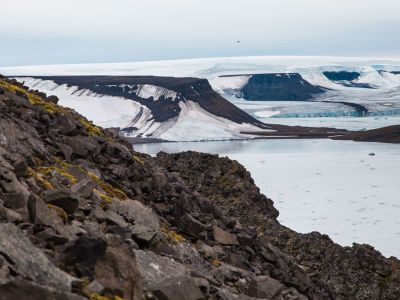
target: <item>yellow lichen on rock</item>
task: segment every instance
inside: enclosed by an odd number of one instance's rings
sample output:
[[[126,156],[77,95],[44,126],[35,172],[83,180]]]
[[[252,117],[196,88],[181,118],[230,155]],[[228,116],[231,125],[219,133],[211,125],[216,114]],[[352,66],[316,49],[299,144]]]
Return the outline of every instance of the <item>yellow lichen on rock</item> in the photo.
[[[67,112],[67,109],[66,109],[51,102],[45,100],[39,96],[25,89],[21,86],[2,80],[0,80],[0,87],[2,87],[7,89],[15,93],[19,92],[20,93],[25,95],[31,104],[37,105],[41,107],[47,112],[51,113],[60,112]]]
[[[90,135],[94,135],[99,136],[105,138],[109,138],[101,128],[96,126],[85,118],[81,116],[77,116],[69,109],[58,105],[52,102],[46,100],[41,97],[33,92],[27,90],[22,86],[6,81],[0,79],[0,87],[6,88],[8,90],[15,93],[20,93],[26,96],[30,103],[42,107],[47,113],[56,113],[56,112],[68,114],[80,123],[86,130]]]
[[[124,200],[128,198],[128,196],[121,190],[122,189],[114,188],[111,184],[107,183],[101,179],[95,174],[91,172],[88,172],[88,174],[92,179],[104,192],[110,198],[117,198],[121,200]]]
[[[59,217],[65,222],[63,223],[67,223],[68,221],[68,216],[66,212],[60,207],[59,207],[51,204],[47,204],[47,207],[51,209],[54,209]]]
[[[98,127],[93,124],[93,123],[82,117],[77,120],[85,127],[85,128],[90,135],[95,135],[103,137],[106,137],[106,135],[101,128]]]
[[[55,188],[54,187],[49,181],[45,179],[43,174],[41,174],[34,170],[30,168],[28,168],[28,173],[35,179],[37,183],[47,190],[51,189]]]
[[[174,231],[169,229],[167,225],[163,224],[161,227],[161,231],[167,239],[168,241],[172,243],[177,244],[181,243],[185,241],[185,238],[179,234]]]
[[[140,156],[134,155],[133,154],[133,159],[139,163],[143,165],[144,165],[144,160],[139,157]]]
[[[212,260],[211,263],[214,267],[218,267],[221,266],[221,260],[220,260],[216,258]]]
[[[62,176],[66,178],[70,183],[70,184],[74,184],[77,183],[77,178],[71,174],[61,167],[56,166],[52,165],[54,166],[46,167],[40,167],[37,171],[43,174],[53,176],[55,172]]]

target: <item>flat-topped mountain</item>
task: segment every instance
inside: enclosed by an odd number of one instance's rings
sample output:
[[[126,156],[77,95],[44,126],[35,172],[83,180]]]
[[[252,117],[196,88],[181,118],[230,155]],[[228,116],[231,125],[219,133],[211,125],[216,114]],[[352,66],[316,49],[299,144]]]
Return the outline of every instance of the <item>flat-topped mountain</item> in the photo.
[[[187,130],[192,132],[192,140],[201,139],[226,139],[243,137],[240,132],[252,129],[265,129],[269,127],[238,108],[213,90],[206,79],[145,76],[42,76],[40,77],[17,77],[20,81],[32,88],[44,92],[54,94],[60,98],[62,104],[73,108],[88,117],[96,123],[108,127],[120,127],[124,135],[132,137],[160,138],[170,140],[187,140]]]
[[[52,81],[59,85],[75,86],[80,90],[88,90],[100,95],[106,95],[120,97],[136,101],[150,109],[156,122],[163,122],[179,116],[181,109],[179,105],[182,102],[192,101],[211,114],[239,123],[252,123],[260,126],[261,123],[236,107],[217,93],[213,91],[207,80],[203,79],[187,77],[186,78],[172,77],[142,76],[53,76],[43,77],[37,77],[39,79]]]

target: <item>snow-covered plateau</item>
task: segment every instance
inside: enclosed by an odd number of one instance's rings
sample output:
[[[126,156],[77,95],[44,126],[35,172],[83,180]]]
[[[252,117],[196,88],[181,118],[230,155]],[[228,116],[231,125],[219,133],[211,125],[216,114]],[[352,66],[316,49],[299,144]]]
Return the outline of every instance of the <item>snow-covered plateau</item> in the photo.
[[[215,91],[252,116],[264,122],[274,124],[336,127],[345,129],[356,130],[376,128],[386,125],[400,124],[400,59],[363,58],[351,57],[306,57],[266,56],[264,57],[238,57],[121,63],[61,65],[10,67],[0,69],[0,73],[11,76],[70,76],[85,75],[132,76],[146,75],[159,76],[193,77],[207,79]],[[143,103],[127,104],[115,99],[119,108],[113,108],[107,95],[97,94],[92,97],[90,91],[83,91],[82,96],[96,98],[96,110],[93,105],[79,104],[80,100],[88,100],[81,97],[81,93],[75,93],[68,96],[68,102],[61,105],[72,105],[79,112],[87,116],[101,126],[135,127],[139,128],[132,135],[147,136],[180,140],[189,140],[185,132],[190,124],[196,133],[196,139],[228,139],[243,138],[239,131],[244,131],[253,126],[215,118],[192,104],[178,104],[184,106],[181,111],[189,114],[160,123],[152,121],[152,116]],[[297,82],[285,82],[278,94],[268,95],[270,101],[250,101],[243,96],[254,96],[262,100],[263,94],[252,90],[253,95],[243,95],[243,90],[250,84],[253,76],[264,74],[276,77],[278,86],[283,78],[298,74]],[[140,88],[136,87],[130,93],[157,101],[160,97],[174,99],[179,96],[176,91],[166,89],[157,85],[143,84]],[[310,96],[306,101],[272,101],[274,96],[282,100],[293,95],[291,90],[307,85],[324,89],[323,93],[303,93],[299,99]],[[52,84],[47,82],[38,84],[35,80],[24,77],[25,83],[44,92],[65,95],[68,87],[61,84],[60,87],[47,89]],[[97,114],[97,110],[113,112],[107,120],[102,113]],[[198,131],[205,123],[209,124],[206,130]],[[141,113],[134,119],[135,111]],[[130,124],[137,118],[139,123]],[[261,92],[268,90],[260,86]],[[284,85],[291,84],[290,88]],[[269,78],[265,83],[271,82]]]

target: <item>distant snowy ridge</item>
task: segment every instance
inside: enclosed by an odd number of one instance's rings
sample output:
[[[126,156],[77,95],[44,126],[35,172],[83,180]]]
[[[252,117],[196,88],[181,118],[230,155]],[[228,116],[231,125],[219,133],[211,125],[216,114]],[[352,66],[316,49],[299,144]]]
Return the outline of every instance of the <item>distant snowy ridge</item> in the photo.
[[[10,76],[30,76],[34,75],[39,76],[45,76],[68,75],[72,76],[83,75],[104,75],[123,76],[142,75],[192,77],[197,77],[210,79],[221,75],[246,74],[269,72],[271,73],[290,72],[297,72],[301,69],[319,68],[324,67],[331,69],[336,68],[361,68],[366,66],[370,66],[376,70],[396,71],[400,71],[400,58],[395,59],[359,57],[338,57],[316,56],[251,56],[249,57],[227,57],[154,61],[115,63],[85,64],[75,64],[53,65],[29,66],[7,67],[0,68],[0,73]]]
[[[274,73],[298,73],[311,84],[337,90],[343,90],[347,88],[331,81],[324,76],[323,71],[336,71],[359,72],[362,76],[356,80],[360,83],[367,83],[378,87],[389,88],[400,86],[400,76],[391,72],[400,72],[400,59],[369,58],[357,57],[331,57],[309,56],[256,56],[252,57],[231,57],[158,61],[118,63],[53,65],[8,67],[0,68],[0,74],[11,76],[53,76],[62,75],[66,76],[89,75],[131,76],[136,75],[170,76],[206,78],[215,90],[220,93],[227,89],[239,89],[245,85],[250,76],[220,78],[220,76],[231,75]]]

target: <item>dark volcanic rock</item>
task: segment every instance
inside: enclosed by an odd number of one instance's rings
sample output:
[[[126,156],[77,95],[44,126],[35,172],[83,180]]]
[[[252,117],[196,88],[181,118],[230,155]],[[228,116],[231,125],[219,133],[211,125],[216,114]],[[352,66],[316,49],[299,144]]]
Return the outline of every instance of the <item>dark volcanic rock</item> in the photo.
[[[67,292],[65,292],[48,287],[35,284],[29,281],[17,279],[0,285],[0,300],[8,300],[12,299],[25,300],[82,300],[87,299],[81,296]]]
[[[68,214],[73,214],[77,209],[79,205],[79,200],[70,189],[62,188],[58,189],[53,189],[45,191],[44,195],[44,199],[47,203],[60,207]]]
[[[278,281],[268,276],[259,276],[257,277],[256,277],[251,281],[247,291],[248,295],[253,297],[265,299],[272,299],[283,290],[284,290],[284,286]]]
[[[83,198],[87,198],[91,196],[93,193],[94,188],[94,184],[90,178],[86,178],[84,179],[83,179],[72,187],[71,189],[72,193],[76,194]]]
[[[17,275],[21,276],[23,278],[36,282],[40,285],[44,285],[64,291],[69,291],[71,287],[71,282],[74,278],[60,270],[48,259],[44,253],[35,247],[19,228],[12,224],[0,224],[0,258],[3,258],[1,264],[4,269],[6,265],[7,273],[5,274],[1,272],[2,281],[11,279]]]
[[[79,277],[87,277],[93,280],[94,271],[94,267],[99,259],[105,255],[107,243],[104,240],[82,236],[77,239],[74,244],[66,248],[63,253],[62,263],[66,266],[67,270],[75,274]]]
[[[153,295],[158,299],[169,300],[200,300],[204,298],[200,290],[196,285],[194,279],[187,277],[175,277],[171,278],[168,278],[159,283],[158,287],[152,291]]]
[[[283,226],[276,220],[278,213],[271,200],[261,194],[247,170],[235,161],[213,155],[190,152],[175,154],[161,153],[155,158],[133,151],[125,140],[92,124],[72,110],[57,105],[43,94],[28,90],[16,82],[0,77],[0,86],[3,92],[0,96],[0,299],[63,299],[67,300],[90,299],[209,299],[394,299],[400,299],[400,263],[396,258],[387,259],[368,245],[338,246],[326,236],[317,233],[299,234]],[[218,101],[206,82],[198,79],[153,79],[153,83],[182,93],[223,115],[231,106]],[[82,84],[98,85],[99,91],[109,88],[104,85],[117,79],[112,77],[89,77],[80,79]],[[132,77],[135,84],[149,78]],[[195,92],[204,92],[207,100]]]
[[[71,147],[72,151],[73,149],[73,154],[83,157],[94,151],[98,145],[95,139],[91,137],[83,136],[76,136],[72,137],[66,137],[65,140],[66,144]]]
[[[235,235],[223,230],[217,226],[214,226],[213,228],[213,232],[214,240],[219,243],[225,245],[237,245],[238,243]]]
[[[355,80],[359,78],[361,74],[357,72],[341,71],[326,71],[322,73],[330,80],[335,81],[351,81]]]
[[[115,236],[110,235],[106,237],[107,247],[103,257],[100,258],[96,263],[94,276],[99,283],[108,291],[115,295],[127,300],[137,300],[142,299],[143,290],[142,289],[142,280],[139,273],[135,255],[132,249],[125,243]]]
[[[186,276],[190,273],[189,269],[182,264],[169,257],[157,255],[154,252],[148,251],[139,250],[135,252],[138,261],[139,271],[143,279],[144,289],[147,290],[152,290],[156,289],[159,284],[164,280],[168,278],[180,277],[181,276]]]
[[[342,71],[326,71],[322,73],[330,80],[338,84],[340,84],[347,87],[370,88],[374,88],[373,86],[367,83],[362,83],[354,82],[362,75],[358,72]]]
[[[381,128],[364,131],[354,132],[349,134],[342,137],[337,137],[333,139],[353,140],[357,141],[374,142],[398,143],[400,143],[400,125],[392,125],[394,126],[389,126]]]
[[[149,208],[137,201],[131,200],[126,201],[116,201],[110,205],[110,209],[112,210],[121,216],[128,222],[133,224],[130,228],[134,238],[140,241],[148,243],[160,236],[160,227],[159,220],[155,213]]]

